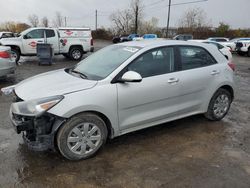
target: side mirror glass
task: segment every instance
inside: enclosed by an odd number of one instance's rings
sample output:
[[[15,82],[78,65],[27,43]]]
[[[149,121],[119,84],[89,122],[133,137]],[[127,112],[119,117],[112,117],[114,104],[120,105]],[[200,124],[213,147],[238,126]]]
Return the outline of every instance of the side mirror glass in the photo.
[[[129,71],[125,73],[124,74],[121,79],[122,82],[141,82],[142,80],[142,76],[138,73],[133,71]]]

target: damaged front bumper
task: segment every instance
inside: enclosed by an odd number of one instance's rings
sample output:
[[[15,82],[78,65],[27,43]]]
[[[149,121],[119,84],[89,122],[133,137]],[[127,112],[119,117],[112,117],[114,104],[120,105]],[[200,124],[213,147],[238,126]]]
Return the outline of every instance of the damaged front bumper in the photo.
[[[66,121],[64,118],[58,117],[48,113],[47,112],[42,115],[38,117],[26,117],[22,115],[14,114],[10,108],[10,118],[15,130],[18,134],[23,133],[23,137],[24,141],[28,146],[28,148],[32,150],[37,151],[55,150],[55,145],[54,141],[55,139],[55,135],[59,127]]]

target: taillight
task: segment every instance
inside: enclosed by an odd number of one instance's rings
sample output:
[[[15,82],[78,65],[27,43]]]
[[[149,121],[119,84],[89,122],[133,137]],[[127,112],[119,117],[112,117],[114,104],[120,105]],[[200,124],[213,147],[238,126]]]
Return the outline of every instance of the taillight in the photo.
[[[229,62],[228,65],[234,72],[235,70],[235,64],[231,62]]]
[[[0,58],[10,58],[10,54],[6,51],[0,51]]]
[[[90,42],[91,44],[92,47],[94,44],[94,42],[92,38]]]

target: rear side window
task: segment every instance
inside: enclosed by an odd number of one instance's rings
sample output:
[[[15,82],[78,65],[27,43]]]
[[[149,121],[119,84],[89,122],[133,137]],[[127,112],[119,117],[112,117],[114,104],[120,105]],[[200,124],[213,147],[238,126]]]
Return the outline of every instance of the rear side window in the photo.
[[[160,75],[172,72],[174,71],[174,48],[172,47],[163,47],[165,48],[160,48],[152,50],[149,51],[145,53],[138,58],[128,66],[128,70],[138,72],[143,78]]]
[[[54,30],[52,30],[46,29],[46,37],[49,38],[55,37],[55,33]]]
[[[182,70],[186,70],[198,68],[211,65],[216,63],[216,62],[212,56],[204,49],[200,47],[186,46],[182,46],[184,47],[179,47],[181,64],[181,68]]]

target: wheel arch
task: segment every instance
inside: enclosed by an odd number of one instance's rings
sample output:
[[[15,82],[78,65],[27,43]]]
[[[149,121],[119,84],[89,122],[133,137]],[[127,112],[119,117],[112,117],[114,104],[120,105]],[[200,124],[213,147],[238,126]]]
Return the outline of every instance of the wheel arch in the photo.
[[[94,114],[100,117],[105,123],[107,127],[108,133],[108,138],[112,139],[113,137],[114,139],[114,130],[111,123],[110,119],[104,114],[100,112],[92,110],[88,111],[83,111],[75,114],[68,118],[61,124],[55,128],[54,129],[54,130],[56,133],[57,134],[59,130],[67,120],[73,117],[81,114],[88,113]]]
[[[71,45],[69,48],[69,52],[74,48],[80,48],[84,54],[84,49],[82,45]]]
[[[232,97],[232,101],[234,98],[235,97],[233,88],[229,85],[225,85],[221,86],[218,90],[217,88],[217,92],[219,89],[224,89],[228,91],[231,95]]]
[[[11,47],[11,49],[15,49],[19,51],[20,52],[20,56],[22,52],[21,53],[21,48],[19,46],[15,45],[5,45]]]

